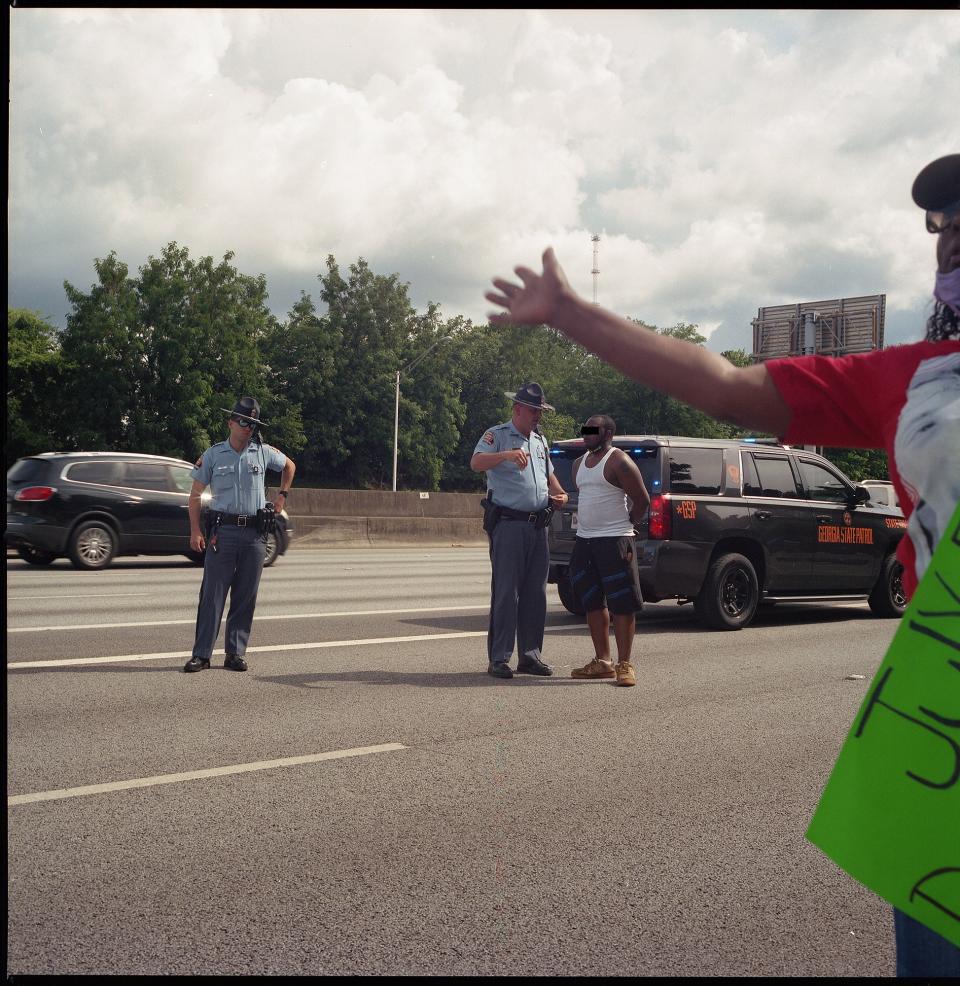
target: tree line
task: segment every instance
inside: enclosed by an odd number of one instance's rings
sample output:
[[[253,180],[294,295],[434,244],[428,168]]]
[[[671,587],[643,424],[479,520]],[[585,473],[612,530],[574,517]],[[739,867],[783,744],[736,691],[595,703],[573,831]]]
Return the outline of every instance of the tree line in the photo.
[[[396,373],[400,370],[398,489],[469,491],[482,488],[483,478],[468,468],[474,446],[487,427],[510,418],[509,393],[528,380],[538,380],[558,412],[544,416],[543,428],[549,440],[577,436],[580,423],[593,413],[611,414],[621,433],[740,437],[744,432],[630,380],[549,327],[495,327],[458,316],[445,318],[435,303],[418,313],[397,274],[377,274],[362,257],[343,271],[332,254],[318,276],[317,302],[305,290],[283,320],[269,312],[266,277],[242,274],[232,263],[233,253],[195,260],[174,241],[132,274],[114,252],[94,263],[97,281],[87,292],[63,283],[70,309],[62,332],[34,311],[8,308],[7,427],[3,444],[8,468],[18,457],[45,451],[118,450],[170,455],[192,461],[208,446],[226,437],[223,411],[242,395],[255,395],[261,404],[265,438],[298,461],[298,484],[332,488],[391,489]],[[827,449],[827,455],[854,479],[887,476],[884,453]],[[693,324],[645,328],[703,345],[706,341]],[[722,354],[738,366],[750,363],[743,349]]]

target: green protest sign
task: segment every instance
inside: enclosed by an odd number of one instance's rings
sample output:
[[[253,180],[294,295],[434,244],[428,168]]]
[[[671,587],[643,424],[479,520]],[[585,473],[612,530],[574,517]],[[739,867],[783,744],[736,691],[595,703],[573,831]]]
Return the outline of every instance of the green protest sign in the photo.
[[[958,505],[850,730],[807,833],[807,837],[852,876],[895,906],[960,947],[960,509]]]

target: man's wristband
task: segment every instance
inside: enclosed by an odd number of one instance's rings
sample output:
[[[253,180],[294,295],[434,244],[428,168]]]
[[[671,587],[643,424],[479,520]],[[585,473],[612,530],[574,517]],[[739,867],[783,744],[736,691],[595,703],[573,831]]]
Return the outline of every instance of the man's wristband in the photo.
[[[289,495],[289,491],[287,490],[280,490],[277,495],[278,496],[282,496],[285,498]]]

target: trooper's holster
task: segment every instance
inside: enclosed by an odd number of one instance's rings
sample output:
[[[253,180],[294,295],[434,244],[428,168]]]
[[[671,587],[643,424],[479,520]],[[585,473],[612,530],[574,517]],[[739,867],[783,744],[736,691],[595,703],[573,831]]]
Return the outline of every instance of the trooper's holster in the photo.
[[[483,528],[487,535],[492,538],[493,532],[502,515],[502,508],[493,503],[489,494],[480,501],[482,507],[484,511]]]

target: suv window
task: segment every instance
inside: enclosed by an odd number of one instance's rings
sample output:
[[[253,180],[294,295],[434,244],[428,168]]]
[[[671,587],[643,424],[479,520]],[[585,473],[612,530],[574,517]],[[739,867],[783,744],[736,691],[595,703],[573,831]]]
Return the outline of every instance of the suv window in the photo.
[[[64,476],[72,481],[106,485],[117,485],[122,473],[122,463],[115,461],[106,461],[104,460],[75,463],[69,466]]]
[[[751,454],[741,451],[742,482],[743,486],[743,495],[752,496],[762,496],[762,489],[758,473]]]
[[[166,464],[142,462],[127,462],[123,484],[128,487],[138,489],[168,492],[172,491]]]
[[[723,449],[689,448],[670,448],[669,455],[671,492],[677,493],[719,495],[723,472]]]
[[[659,461],[658,457],[659,447],[655,446],[645,447],[629,447],[616,445],[627,453],[638,467],[646,487],[651,497],[659,485]],[[558,480],[566,492],[576,494],[578,490],[572,480],[572,465],[586,452],[582,446],[577,448],[554,448],[550,450],[551,464]]]
[[[820,465],[809,460],[800,458],[799,463],[802,477],[810,498],[817,501],[846,502],[848,497],[848,488],[837,475]]]
[[[31,483],[41,481],[46,477],[47,469],[47,464],[44,460],[29,458],[23,458],[14,463],[7,473],[7,481],[16,482]]]
[[[796,481],[788,458],[776,456],[754,456],[753,458],[759,482],[757,487],[751,487],[748,495],[758,495],[766,497],[793,498],[799,498],[800,494],[797,488]],[[752,458],[748,454],[745,459]]]

